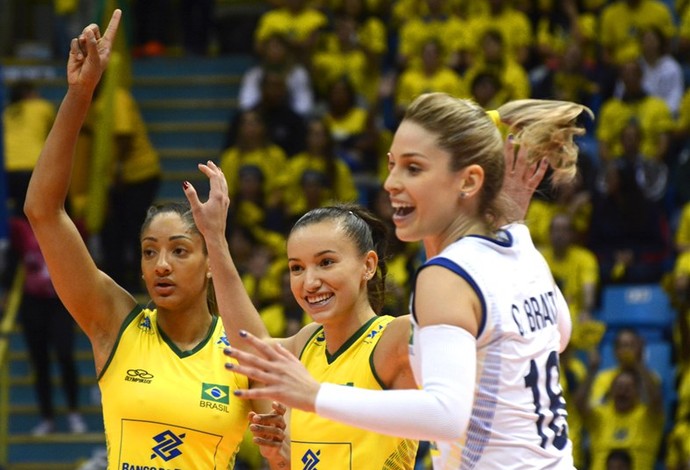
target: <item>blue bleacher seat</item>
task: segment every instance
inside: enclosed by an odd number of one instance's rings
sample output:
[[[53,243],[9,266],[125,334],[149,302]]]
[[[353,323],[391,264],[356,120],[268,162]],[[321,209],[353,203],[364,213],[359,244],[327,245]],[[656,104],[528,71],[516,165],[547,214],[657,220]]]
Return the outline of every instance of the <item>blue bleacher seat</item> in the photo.
[[[675,317],[675,312],[667,295],[659,284],[638,284],[634,285],[610,285],[603,287],[602,292],[601,305],[595,316],[607,325],[607,336],[609,340],[619,328],[630,327],[638,331],[648,341],[667,339],[672,327]]]

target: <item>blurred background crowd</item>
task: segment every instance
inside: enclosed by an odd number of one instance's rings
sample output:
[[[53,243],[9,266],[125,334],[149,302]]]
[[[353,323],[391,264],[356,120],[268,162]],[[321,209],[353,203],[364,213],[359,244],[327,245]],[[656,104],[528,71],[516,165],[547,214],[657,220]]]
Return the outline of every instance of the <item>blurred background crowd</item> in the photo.
[[[228,178],[231,206],[227,237],[246,287],[274,337],[291,334],[306,320],[291,296],[284,254],[285,232],[302,213],[335,200],[360,202],[390,221],[391,209],[381,185],[387,170],[387,148],[407,105],[421,92],[440,91],[472,99],[489,111],[510,100],[529,98],[563,99],[586,104],[596,117],[582,122],[588,133],[580,140],[579,178],[567,189],[553,192],[546,178],[530,207],[525,221],[568,301],[575,327],[571,345],[561,359],[560,379],[565,390],[578,468],[690,469],[690,329],[690,1],[682,0],[191,0],[131,0],[124,5],[128,60],[243,55],[253,58],[244,72],[217,160]],[[164,173],[136,101],[126,86],[120,86],[109,103],[97,98],[83,134],[86,149],[91,148],[100,120],[112,118],[114,135],[105,221],[99,233],[84,232],[99,252],[104,269],[128,289],[141,291],[138,263],[138,229],[147,206],[158,198],[159,183]],[[101,1],[57,0],[53,2],[0,1],[11,15],[0,15],[0,51],[3,57],[64,60],[70,39],[99,13]],[[36,83],[9,80],[3,115],[8,212],[18,218],[30,172],[55,113],[55,104],[41,97]],[[406,314],[411,275],[425,256],[419,246],[399,242],[392,236],[386,314]],[[630,314],[635,295],[655,300],[644,305],[641,322]],[[75,218],[82,217],[84,200],[73,197]],[[610,323],[603,310],[619,309]],[[27,259],[14,243],[15,259]],[[52,417],[48,406],[40,426]]]

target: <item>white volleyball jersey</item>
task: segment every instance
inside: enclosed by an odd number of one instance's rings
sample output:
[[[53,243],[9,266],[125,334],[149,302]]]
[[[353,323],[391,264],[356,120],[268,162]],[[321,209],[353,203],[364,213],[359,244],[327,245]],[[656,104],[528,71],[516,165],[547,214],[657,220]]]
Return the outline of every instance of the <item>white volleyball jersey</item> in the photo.
[[[474,288],[482,304],[483,318],[477,339],[477,362],[475,390],[472,411],[468,428],[462,438],[452,442],[437,442],[432,452],[434,469],[573,469],[572,445],[568,437],[565,404],[559,382],[559,362],[560,334],[557,321],[570,321],[567,305],[555,283],[546,262],[533,245],[527,226],[515,224],[505,227],[498,240],[474,236],[467,236],[449,246],[439,255],[428,260],[420,269],[430,265],[444,266],[463,278]],[[421,383],[421,355],[413,294],[410,307],[413,329],[410,359],[417,383]]]

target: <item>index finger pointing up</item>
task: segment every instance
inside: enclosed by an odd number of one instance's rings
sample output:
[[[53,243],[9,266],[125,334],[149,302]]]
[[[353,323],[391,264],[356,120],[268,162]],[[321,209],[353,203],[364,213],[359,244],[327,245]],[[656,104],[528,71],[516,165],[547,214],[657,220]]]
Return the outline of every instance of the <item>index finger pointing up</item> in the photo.
[[[105,32],[102,38],[111,43],[112,43],[114,39],[119,26],[120,21],[122,13],[120,9],[115,9],[112,14],[111,19]]]

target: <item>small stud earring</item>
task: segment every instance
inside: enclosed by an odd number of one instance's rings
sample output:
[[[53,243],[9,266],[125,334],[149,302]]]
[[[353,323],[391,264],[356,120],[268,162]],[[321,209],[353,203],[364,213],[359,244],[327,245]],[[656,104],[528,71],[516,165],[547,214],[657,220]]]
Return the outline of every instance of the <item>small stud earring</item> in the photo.
[[[465,192],[461,192],[460,194],[460,198],[463,199],[465,199],[467,197],[467,193]]]
[[[212,275],[209,271],[206,275],[207,278],[210,279],[211,279]]]

